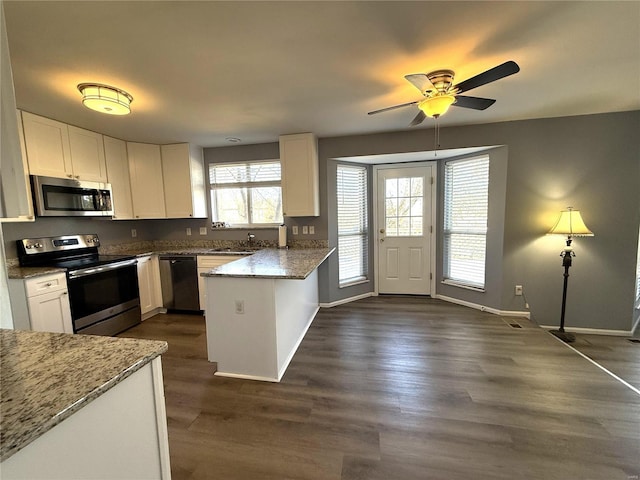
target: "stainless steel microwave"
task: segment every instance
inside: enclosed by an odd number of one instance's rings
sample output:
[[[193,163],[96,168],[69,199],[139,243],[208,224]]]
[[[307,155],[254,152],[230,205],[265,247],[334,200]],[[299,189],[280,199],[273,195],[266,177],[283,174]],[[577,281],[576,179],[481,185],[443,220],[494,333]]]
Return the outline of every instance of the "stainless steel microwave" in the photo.
[[[107,183],[92,182],[53,177],[37,176],[31,176],[34,200],[36,209],[36,215],[41,216],[113,216],[111,184]]]

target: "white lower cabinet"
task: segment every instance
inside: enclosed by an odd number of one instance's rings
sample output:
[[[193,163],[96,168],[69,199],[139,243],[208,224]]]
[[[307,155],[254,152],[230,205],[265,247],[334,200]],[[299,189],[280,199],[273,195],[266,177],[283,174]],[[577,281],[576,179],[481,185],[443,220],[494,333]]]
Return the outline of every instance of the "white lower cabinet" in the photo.
[[[159,356],[129,376],[61,422],[3,462],[0,468],[3,480],[32,479],[64,480],[69,479],[138,479],[171,480],[165,401],[163,387],[161,360]]]
[[[243,258],[245,256],[233,255],[222,255],[212,256],[206,255],[208,256],[198,256],[197,259],[198,286],[199,292],[199,298],[200,308],[206,315],[206,287],[205,278],[200,274],[208,272],[212,268]]]
[[[16,328],[21,329],[29,329],[37,331],[64,333],[73,333],[73,328],[65,273],[56,273],[20,280],[10,280],[9,285],[12,307],[12,311]]]
[[[139,257],[137,267],[139,288],[140,304],[142,316],[142,321],[157,313],[162,306],[162,297],[160,283],[159,261],[157,255]]]

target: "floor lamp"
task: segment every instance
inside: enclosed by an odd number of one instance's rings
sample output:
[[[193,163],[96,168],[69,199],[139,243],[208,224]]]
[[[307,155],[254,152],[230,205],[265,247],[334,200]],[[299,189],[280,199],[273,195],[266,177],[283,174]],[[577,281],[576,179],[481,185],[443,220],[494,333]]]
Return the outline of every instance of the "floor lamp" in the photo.
[[[586,227],[579,210],[575,210],[571,207],[567,207],[567,210],[561,211],[560,216],[554,227],[550,230],[548,234],[558,234],[567,235],[566,246],[560,255],[563,259],[564,275],[560,326],[558,330],[551,330],[551,333],[565,342],[570,343],[575,340],[575,336],[564,330],[567,289],[569,273],[569,269],[572,264],[572,258],[575,254],[571,245],[574,236],[591,236],[595,235]]]

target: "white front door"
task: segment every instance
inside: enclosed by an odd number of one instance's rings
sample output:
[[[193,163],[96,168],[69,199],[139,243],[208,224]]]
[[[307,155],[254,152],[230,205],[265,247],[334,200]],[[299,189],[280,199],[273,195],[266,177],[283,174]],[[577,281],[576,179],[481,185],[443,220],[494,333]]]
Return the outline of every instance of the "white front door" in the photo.
[[[431,295],[431,233],[433,224],[432,219],[432,178],[435,172],[435,166],[416,166],[414,167],[386,168],[377,170],[377,211],[378,271],[378,294],[412,294]]]

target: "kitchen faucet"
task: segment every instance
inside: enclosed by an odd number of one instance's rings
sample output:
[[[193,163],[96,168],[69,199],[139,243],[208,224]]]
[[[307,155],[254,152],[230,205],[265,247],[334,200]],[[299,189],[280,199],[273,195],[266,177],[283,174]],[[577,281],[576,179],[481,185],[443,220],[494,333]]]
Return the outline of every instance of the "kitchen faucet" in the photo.
[[[247,245],[250,249],[252,247],[252,243],[255,238],[255,235],[249,232],[248,231],[247,238]]]

